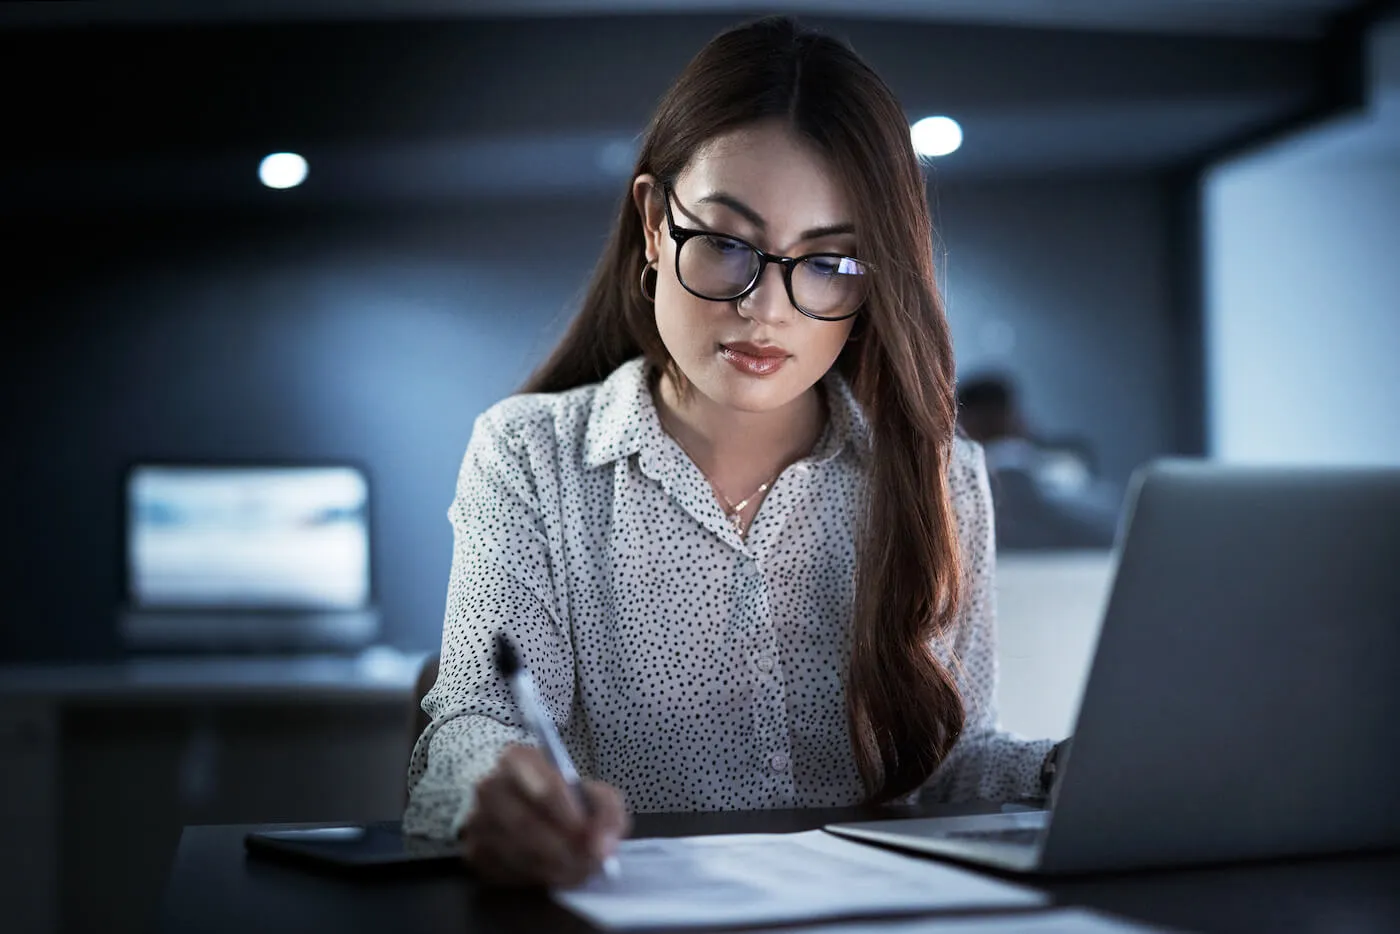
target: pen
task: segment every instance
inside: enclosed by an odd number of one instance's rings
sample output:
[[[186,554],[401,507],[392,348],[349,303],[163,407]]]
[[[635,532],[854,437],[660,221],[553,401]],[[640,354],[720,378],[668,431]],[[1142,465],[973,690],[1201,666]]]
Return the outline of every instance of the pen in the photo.
[[[527,727],[552,765],[557,769],[573,792],[585,814],[591,813],[590,801],[584,791],[581,780],[556,730],[552,719],[544,708],[529,670],[523,665],[505,633],[498,633],[496,639],[496,663],[498,671],[508,682]],[[616,855],[609,855],[603,862],[603,874],[610,879],[616,879],[621,871]]]

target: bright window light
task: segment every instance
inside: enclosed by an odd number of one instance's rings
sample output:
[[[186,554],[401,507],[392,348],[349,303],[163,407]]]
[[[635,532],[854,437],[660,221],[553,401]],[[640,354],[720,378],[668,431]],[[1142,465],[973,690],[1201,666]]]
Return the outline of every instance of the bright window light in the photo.
[[[945,156],[955,151],[961,146],[963,139],[962,127],[953,119],[946,116],[934,116],[921,119],[914,124],[911,131],[914,148],[921,155],[928,157],[938,157]]]
[[[305,180],[308,172],[307,162],[301,155],[289,152],[268,154],[262,161],[259,170],[259,177],[263,184],[272,189],[286,189],[298,186]]]

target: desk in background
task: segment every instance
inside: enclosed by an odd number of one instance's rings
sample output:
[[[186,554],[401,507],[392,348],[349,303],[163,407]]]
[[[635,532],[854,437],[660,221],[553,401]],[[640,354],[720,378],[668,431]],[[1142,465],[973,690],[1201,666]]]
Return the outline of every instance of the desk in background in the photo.
[[[346,934],[444,934],[594,930],[581,920],[553,904],[542,891],[482,888],[464,873],[442,872],[419,877],[360,883],[245,857],[243,837],[253,826],[200,826],[184,828],[155,929],[163,934],[199,931],[211,934],[276,934],[322,930]],[[1273,934],[1379,934],[1400,931],[1400,853],[1124,874],[1039,884],[1060,904],[1089,906],[1134,919],[1207,932],[1269,932]],[[808,830],[836,821],[974,813],[976,806],[921,805],[913,807],[878,809],[863,808],[636,815],[635,837]]]
[[[414,709],[413,686],[422,657],[372,652],[356,658],[171,658],[76,666],[0,666],[0,896],[7,934],[101,930],[110,934],[147,930],[184,824],[399,817]]]

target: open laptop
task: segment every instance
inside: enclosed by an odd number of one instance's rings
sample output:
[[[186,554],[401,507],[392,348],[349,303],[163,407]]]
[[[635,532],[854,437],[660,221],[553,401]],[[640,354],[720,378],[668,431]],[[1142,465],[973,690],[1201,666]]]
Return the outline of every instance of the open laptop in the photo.
[[[1400,469],[1250,468],[1186,461],[1160,461],[1137,472],[1118,541],[1117,568],[1068,756],[1050,810],[971,817],[905,820],[829,825],[837,835],[1019,872],[1059,874],[1400,847],[1400,797],[1394,790],[1397,741],[1400,737]]]
[[[201,464],[141,463],[128,469],[125,482],[127,602],[118,619],[124,642],[133,649],[151,651],[294,653],[356,650],[372,643],[380,631],[380,615],[373,601],[370,558],[369,489],[367,473],[351,464]]]

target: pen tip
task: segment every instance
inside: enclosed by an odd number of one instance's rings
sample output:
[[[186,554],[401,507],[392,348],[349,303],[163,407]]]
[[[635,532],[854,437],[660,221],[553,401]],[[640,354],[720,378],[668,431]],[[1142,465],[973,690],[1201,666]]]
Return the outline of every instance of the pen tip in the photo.
[[[496,665],[500,674],[505,677],[509,677],[515,674],[519,667],[519,662],[513,646],[504,633],[498,633],[496,637]]]

